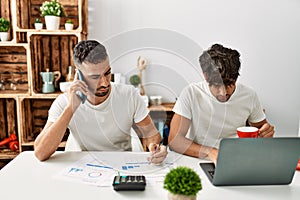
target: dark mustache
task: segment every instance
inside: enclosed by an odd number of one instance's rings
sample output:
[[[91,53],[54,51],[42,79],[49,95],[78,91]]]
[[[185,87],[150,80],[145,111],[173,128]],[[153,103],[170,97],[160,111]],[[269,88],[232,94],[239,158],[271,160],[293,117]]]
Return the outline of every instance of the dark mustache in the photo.
[[[107,87],[103,86],[100,86],[102,87],[97,88],[97,90],[106,89],[107,89],[111,86],[105,86]]]

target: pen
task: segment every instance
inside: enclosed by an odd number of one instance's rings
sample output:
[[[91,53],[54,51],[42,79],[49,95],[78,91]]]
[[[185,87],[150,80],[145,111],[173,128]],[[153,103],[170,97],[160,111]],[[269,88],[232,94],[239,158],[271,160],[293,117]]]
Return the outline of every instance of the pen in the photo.
[[[157,146],[156,146],[154,154],[158,153],[161,145],[163,144],[163,138]],[[153,154],[150,161],[151,163],[153,159]]]
[[[155,150],[155,153],[159,152],[158,151],[159,148],[160,150],[160,147],[163,143],[163,138],[158,145]]]

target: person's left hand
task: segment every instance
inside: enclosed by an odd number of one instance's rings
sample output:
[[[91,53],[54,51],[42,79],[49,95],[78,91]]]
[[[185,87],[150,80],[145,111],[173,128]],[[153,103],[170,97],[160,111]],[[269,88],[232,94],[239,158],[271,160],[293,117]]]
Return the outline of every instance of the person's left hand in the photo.
[[[274,135],[274,126],[273,126],[268,123],[264,123],[266,124],[263,124],[259,130],[259,137],[273,137]]]
[[[157,164],[159,164],[163,162],[163,161],[166,157],[168,153],[167,154],[167,150],[166,146],[153,143],[150,143],[148,149],[149,147],[149,150],[151,154],[151,156],[146,159],[152,163]]]
[[[209,160],[210,158],[211,162],[212,160],[215,165],[216,167],[217,163],[218,151],[219,150],[215,148],[211,148],[208,154],[207,153]]]

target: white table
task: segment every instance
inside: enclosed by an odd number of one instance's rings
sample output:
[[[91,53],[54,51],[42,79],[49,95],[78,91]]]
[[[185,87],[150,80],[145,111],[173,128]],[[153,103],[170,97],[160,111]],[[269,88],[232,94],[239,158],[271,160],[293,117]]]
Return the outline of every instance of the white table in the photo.
[[[112,187],[98,187],[81,183],[64,181],[53,178],[58,173],[84,156],[89,152],[57,152],[48,160],[44,162],[38,161],[34,156],[33,152],[29,151],[22,153],[4,167],[0,172],[0,183],[1,199],[18,200],[28,199],[33,200],[65,200],[69,199],[74,200],[105,199],[112,199],[116,200],[123,199],[167,199],[167,191],[159,186],[146,186],[146,190],[141,192],[115,192]],[[186,156],[178,155],[178,160],[177,165],[182,165],[191,167],[199,174],[202,180],[202,185],[203,189],[198,193],[198,199],[204,200],[213,199],[241,199],[246,200],[251,199],[290,200],[300,199],[300,172],[296,172],[292,184],[288,185],[270,186],[239,186],[216,187],[211,184],[199,166],[201,160]],[[126,152],[116,152],[116,157],[126,154]],[[101,152],[96,152],[100,154]]]

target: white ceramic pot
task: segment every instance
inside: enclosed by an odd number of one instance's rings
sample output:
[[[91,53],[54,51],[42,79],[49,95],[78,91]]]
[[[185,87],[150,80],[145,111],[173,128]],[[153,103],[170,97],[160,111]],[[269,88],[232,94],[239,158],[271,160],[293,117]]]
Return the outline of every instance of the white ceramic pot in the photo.
[[[60,17],[54,16],[45,16],[46,29],[49,30],[57,30],[59,29],[60,21]]]
[[[43,27],[43,23],[35,23],[34,25],[36,30],[41,30]]]
[[[0,37],[1,41],[8,41],[9,39],[9,33],[7,32],[0,32]]]
[[[73,30],[74,25],[69,23],[65,23],[65,30]]]

